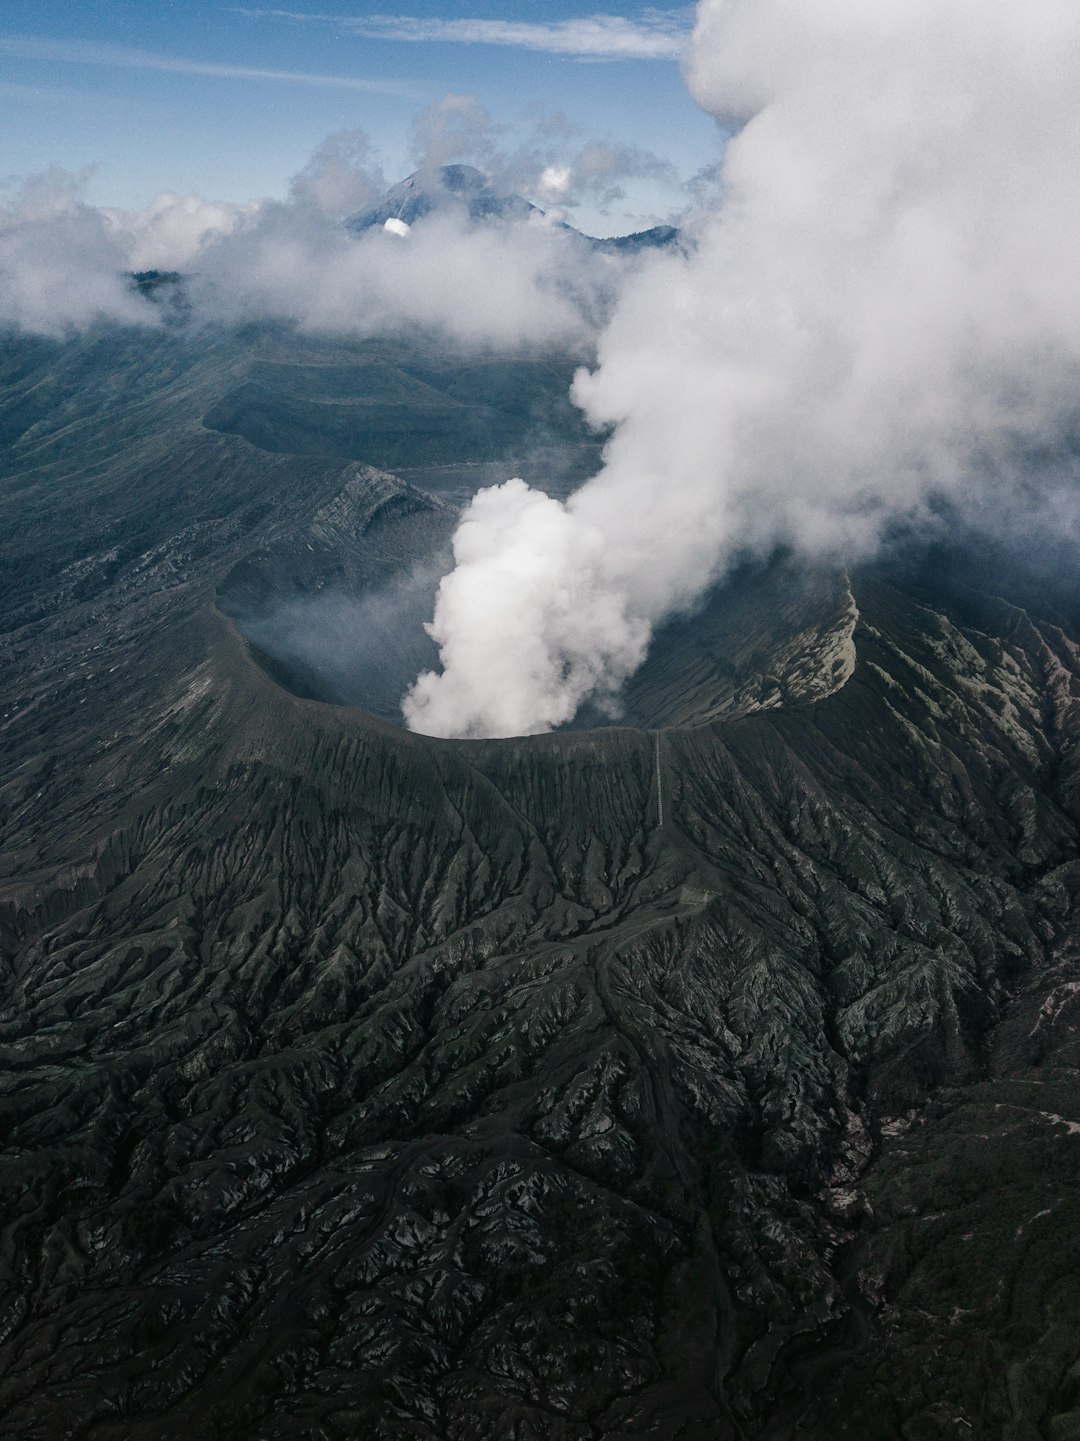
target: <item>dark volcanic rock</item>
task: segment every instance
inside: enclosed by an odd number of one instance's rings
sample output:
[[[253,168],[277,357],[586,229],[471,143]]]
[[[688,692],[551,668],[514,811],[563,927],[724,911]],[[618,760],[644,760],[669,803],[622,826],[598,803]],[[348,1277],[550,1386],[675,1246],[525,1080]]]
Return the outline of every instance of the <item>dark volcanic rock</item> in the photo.
[[[680,243],[681,234],[677,227],[669,225],[658,225],[644,230],[621,236],[590,240],[591,244],[599,250],[617,254],[631,254],[652,249],[670,249]]]
[[[1080,1124],[1076,1045],[1077,738],[1080,653],[1070,630],[1000,599],[860,575],[806,575],[778,615],[770,573],[752,575],[657,655],[627,700],[630,725],[503,742],[435,742],[278,686],[215,599],[253,614],[284,586],[355,593],[440,543],[446,507],[354,459],[269,452],[198,420],[250,359],[226,336],[181,356],[176,340],[102,337],[8,355],[2,511],[0,1009],[0,1416],[19,1441],[316,1438],[598,1438],[1067,1437],[1076,1432],[1080,1315],[1074,1291]]]

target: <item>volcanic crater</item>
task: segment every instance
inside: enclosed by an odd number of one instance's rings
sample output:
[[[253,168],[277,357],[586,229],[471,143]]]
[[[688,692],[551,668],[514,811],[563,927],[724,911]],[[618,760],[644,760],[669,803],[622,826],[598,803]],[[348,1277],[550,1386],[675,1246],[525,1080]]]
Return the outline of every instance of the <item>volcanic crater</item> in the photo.
[[[236,623],[257,662],[278,684],[298,697],[354,708],[393,725],[402,726],[401,697],[420,671],[438,667],[438,653],[423,624],[432,616],[439,579],[452,567],[450,541],[460,512],[452,504],[384,472],[357,465],[337,496],[317,513],[309,527],[243,559],[229,573],[218,590],[218,609]],[[618,726],[647,730],[700,726],[766,709],[802,705],[825,698],[845,683],[854,668],[854,630],[859,614],[845,573],[780,557],[768,563],[747,564],[713,590],[693,613],[674,618],[658,630],[645,665],[627,684],[614,714],[588,702],[565,730],[593,730]]]

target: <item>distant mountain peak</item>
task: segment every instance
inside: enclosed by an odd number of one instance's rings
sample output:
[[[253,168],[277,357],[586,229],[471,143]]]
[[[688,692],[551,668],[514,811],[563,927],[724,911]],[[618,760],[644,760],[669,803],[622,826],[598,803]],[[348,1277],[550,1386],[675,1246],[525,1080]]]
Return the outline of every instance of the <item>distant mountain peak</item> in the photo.
[[[417,170],[391,188],[377,205],[358,211],[341,222],[344,228],[356,235],[378,227],[388,229],[403,237],[415,223],[432,214],[456,214],[475,222],[535,222],[545,219],[545,211],[517,193],[500,193],[485,173],[472,165],[454,164]],[[676,226],[662,225],[633,234],[599,239],[584,235],[566,222],[547,219],[552,227],[603,253],[629,255],[644,250],[669,248],[679,243],[680,233]]]
[[[376,206],[355,212],[343,222],[345,228],[355,233],[386,225],[388,220],[411,226],[431,213],[459,213],[474,221],[541,218],[544,212],[518,194],[499,194],[485,174],[475,167],[456,164],[418,170],[391,188]]]

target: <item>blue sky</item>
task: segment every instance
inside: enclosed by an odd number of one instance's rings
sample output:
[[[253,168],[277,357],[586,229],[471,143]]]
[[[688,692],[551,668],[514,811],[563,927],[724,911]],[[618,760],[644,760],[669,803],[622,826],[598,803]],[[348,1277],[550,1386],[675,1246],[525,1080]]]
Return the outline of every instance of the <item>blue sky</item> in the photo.
[[[285,193],[288,181],[329,133],[360,128],[372,137],[391,181],[413,168],[408,135],[414,115],[449,92],[475,94],[514,143],[542,113],[563,115],[581,138],[594,137],[655,151],[686,177],[715,160],[720,150],[716,127],[685,94],[677,56],[693,11],[631,4],[605,12],[561,0],[457,3],[442,0],[372,0],[356,4],[199,0],[95,0],[94,4],[6,0],[0,23],[0,103],[6,113],[0,143],[0,175],[5,179],[59,166],[72,171],[93,166],[86,194],[93,203],[142,208],[160,189],[230,200]],[[584,215],[594,230],[614,230],[669,209],[677,198],[668,185],[641,181],[609,217]]]

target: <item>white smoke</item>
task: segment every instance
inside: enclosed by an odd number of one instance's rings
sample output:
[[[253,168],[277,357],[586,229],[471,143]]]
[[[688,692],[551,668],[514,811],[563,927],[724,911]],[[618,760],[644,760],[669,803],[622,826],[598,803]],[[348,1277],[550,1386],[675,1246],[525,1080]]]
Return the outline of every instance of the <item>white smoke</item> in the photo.
[[[294,206],[339,219],[365,206],[375,203],[389,186],[379,163],[370,137],[360,130],[336,131],[321,142],[305,166],[290,182],[289,194]]]
[[[378,227],[357,235],[286,206],[265,206],[258,223],[203,249],[189,292],[197,316],[230,322],[272,317],[293,322],[303,330],[324,334],[393,336],[413,327],[435,332],[459,346],[475,348],[555,347],[574,351],[592,343],[599,312],[619,274],[606,258],[569,245],[566,236],[541,226],[474,224],[457,214],[427,216],[404,235]]]
[[[622,588],[604,565],[612,550],[604,533],[580,519],[574,511],[515,479],[477,494],[454,538],[455,570],[441,582],[435,620],[428,630],[439,646],[444,672],[422,674],[405,702],[405,715],[414,729],[425,730],[428,716],[454,716],[454,735],[509,735],[547,729],[571,719],[582,696],[610,691],[612,679],[626,675],[643,661],[649,633],[641,618],[627,614]],[[476,678],[492,673],[499,683],[483,690],[483,715],[477,719]]]
[[[160,317],[133,290],[124,273],[127,266],[126,248],[103,213],[84,204],[80,194],[87,177],[56,170],[28,179],[8,197],[0,196],[0,326],[57,337],[103,320],[125,324],[157,324]]]
[[[171,192],[161,192],[142,212],[103,207],[100,213],[117,241],[124,249],[124,265],[133,272],[181,270],[191,265],[209,245],[257,220],[261,207],[257,200],[243,204],[209,201],[193,194],[181,196]]]
[[[1080,170],[1080,7],[1060,0],[701,0],[688,68],[691,92],[721,123],[742,125],[725,152],[718,209],[699,229],[690,255],[657,257],[628,285],[601,342],[598,368],[577,378],[574,397],[596,424],[616,426],[601,473],[562,505],[513,482],[475,497],[455,542],[456,570],[442,581],[431,631],[440,647],[443,673],[422,675],[403,706],[415,730],[454,737],[542,731],[570,717],[591,694],[610,698],[642,659],[652,629],[665,617],[696,602],[741,549],[787,542],[818,553],[866,554],[895,520],[920,520],[944,502],[971,515],[986,506],[1003,515],[1021,487],[1049,512],[1063,510],[1064,456],[1080,382]]]
[[[411,127],[411,147],[418,170],[427,170],[454,163],[467,162],[490,172],[500,159],[500,142],[505,130],[493,118],[475,95],[448,93],[414,117]]]

